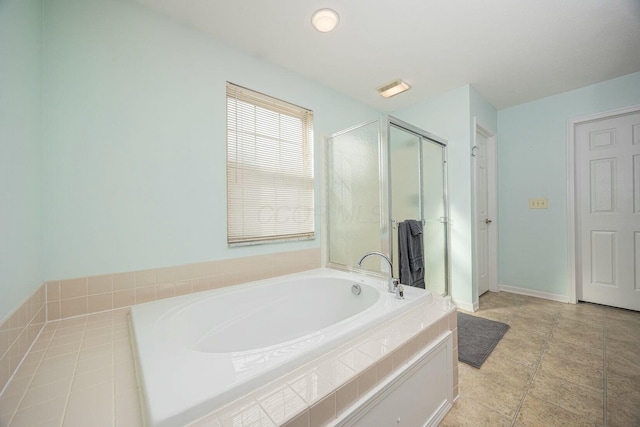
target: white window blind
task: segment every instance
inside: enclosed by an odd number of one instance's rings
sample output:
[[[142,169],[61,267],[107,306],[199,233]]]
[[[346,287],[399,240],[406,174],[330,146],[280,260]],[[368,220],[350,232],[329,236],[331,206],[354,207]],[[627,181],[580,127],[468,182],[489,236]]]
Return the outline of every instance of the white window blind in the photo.
[[[314,237],[314,183],[313,160],[313,113],[309,110],[227,82],[227,238],[229,244],[248,244],[283,240],[310,239]]]

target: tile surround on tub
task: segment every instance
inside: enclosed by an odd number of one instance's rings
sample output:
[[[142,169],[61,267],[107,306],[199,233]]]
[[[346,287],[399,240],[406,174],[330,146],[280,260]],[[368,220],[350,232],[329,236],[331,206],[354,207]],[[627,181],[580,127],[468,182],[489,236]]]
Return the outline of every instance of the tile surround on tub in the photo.
[[[40,332],[46,320],[45,295],[45,286],[42,285],[22,304],[10,315],[0,323],[0,391],[1,393],[23,358]]]
[[[48,322],[0,400],[0,425],[29,426],[47,419],[48,425],[85,425],[99,415],[106,425],[117,426],[142,427],[142,409],[138,395],[133,356],[127,320],[129,308],[107,312]],[[455,310],[431,312],[416,307],[386,325],[346,344],[198,421],[192,425],[223,426],[247,416],[263,420],[265,425],[283,425],[289,427],[314,427],[321,420],[330,421],[382,382],[389,362],[394,370],[406,366],[411,357],[456,326]],[[394,338],[399,335],[405,336],[405,342]],[[454,388],[458,384],[454,376]]]
[[[396,372],[404,368],[414,356],[443,339],[448,334],[455,336],[457,332],[457,314],[454,308],[436,312],[432,305],[424,304],[392,320],[391,324],[378,327],[371,332],[340,347],[247,395],[190,424],[190,427],[246,425],[245,420],[259,420],[264,426],[311,427],[325,425],[332,422],[345,411]],[[457,341],[453,341],[453,348],[450,373],[453,377],[453,398],[458,396],[457,365]]]
[[[47,320],[51,321],[127,307],[136,304],[252,281],[316,268],[320,267],[321,251],[317,248],[304,250],[269,254],[160,268],[46,282]]]
[[[0,324],[0,392],[7,383],[46,322],[128,307],[140,303],[195,292],[316,268],[320,266],[321,251],[318,248],[278,253],[144,270],[68,279],[49,281],[41,286],[17,309]]]

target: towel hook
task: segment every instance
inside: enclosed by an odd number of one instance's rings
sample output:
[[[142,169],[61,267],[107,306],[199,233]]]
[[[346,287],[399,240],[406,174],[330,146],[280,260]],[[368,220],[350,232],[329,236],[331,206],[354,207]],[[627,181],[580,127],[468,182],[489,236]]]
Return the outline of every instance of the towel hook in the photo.
[[[477,151],[475,150],[479,150],[479,147],[478,146],[474,146],[473,148],[472,146],[472,154],[471,152],[472,157],[475,157],[477,155]]]

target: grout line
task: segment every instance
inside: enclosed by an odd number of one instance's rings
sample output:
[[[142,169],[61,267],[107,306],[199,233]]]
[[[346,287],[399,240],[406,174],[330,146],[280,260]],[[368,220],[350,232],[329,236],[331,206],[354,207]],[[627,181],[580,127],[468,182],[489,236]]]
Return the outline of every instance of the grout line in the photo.
[[[25,388],[21,396],[9,421],[10,426],[17,413],[26,395],[31,387],[32,382],[41,366],[44,360],[44,356],[49,348],[53,337],[52,333],[52,337],[48,339],[47,345],[43,351],[43,356],[37,363],[38,366],[35,369],[28,382],[28,384]],[[16,368],[7,385],[12,381],[22,365],[23,362],[42,333],[46,324],[46,321],[38,334],[38,335],[23,357],[23,358],[19,364]],[[57,325],[55,330],[54,328],[54,334],[57,329]]]
[[[46,318],[38,333],[31,343],[28,348],[25,352],[20,361],[14,370],[4,386],[0,391],[0,397],[4,393],[20,368],[33,347],[40,336],[45,327],[47,323]],[[9,352],[14,344],[17,344],[17,341],[22,333],[26,333],[26,331],[33,322],[33,321],[38,314],[37,312],[18,335],[14,341],[14,342],[10,344],[4,355],[0,355],[0,357],[9,356]],[[46,302],[45,305],[46,308]]]
[[[86,314],[85,317],[85,321],[83,324],[82,338],[80,343],[80,347],[77,353],[73,371],[71,375],[71,381],[67,393],[64,405],[62,417],[60,421],[60,426],[62,426],[66,417],[69,402],[76,375],[77,368],[80,354],[81,354],[82,345],[84,341],[85,337],[86,329]]]
[[[548,337],[545,340],[542,347],[542,351],[541,351],[526,389],[526,390],[521,399],[515,413],[511,423],[511,427],[514,427],[517,421],[518,416],[521,410],[525,400],[529,393],[531,389],[543,357],[546,351],[553,336],[553,332],[559,323],[560,313],[558,312],[555,316],[552,326],[550,329]]]

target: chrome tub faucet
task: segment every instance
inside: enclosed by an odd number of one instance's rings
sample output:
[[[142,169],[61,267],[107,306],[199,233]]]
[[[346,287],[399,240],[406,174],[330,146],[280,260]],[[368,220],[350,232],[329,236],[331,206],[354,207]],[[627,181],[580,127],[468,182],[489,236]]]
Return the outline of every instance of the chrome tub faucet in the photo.
[[[390,270],[390,275],[388,283],[388,292],[392,293],[396,293],[396,289],[399,283],[399,280],[393,277],[393,269],[392,262],[387,255],[381,252],[376,251],[372,251],[365,254],[359,259],[357,266],[361,267],[362,262],[368,257],[372,255],[377,255],[383,258],[388,262]]]

